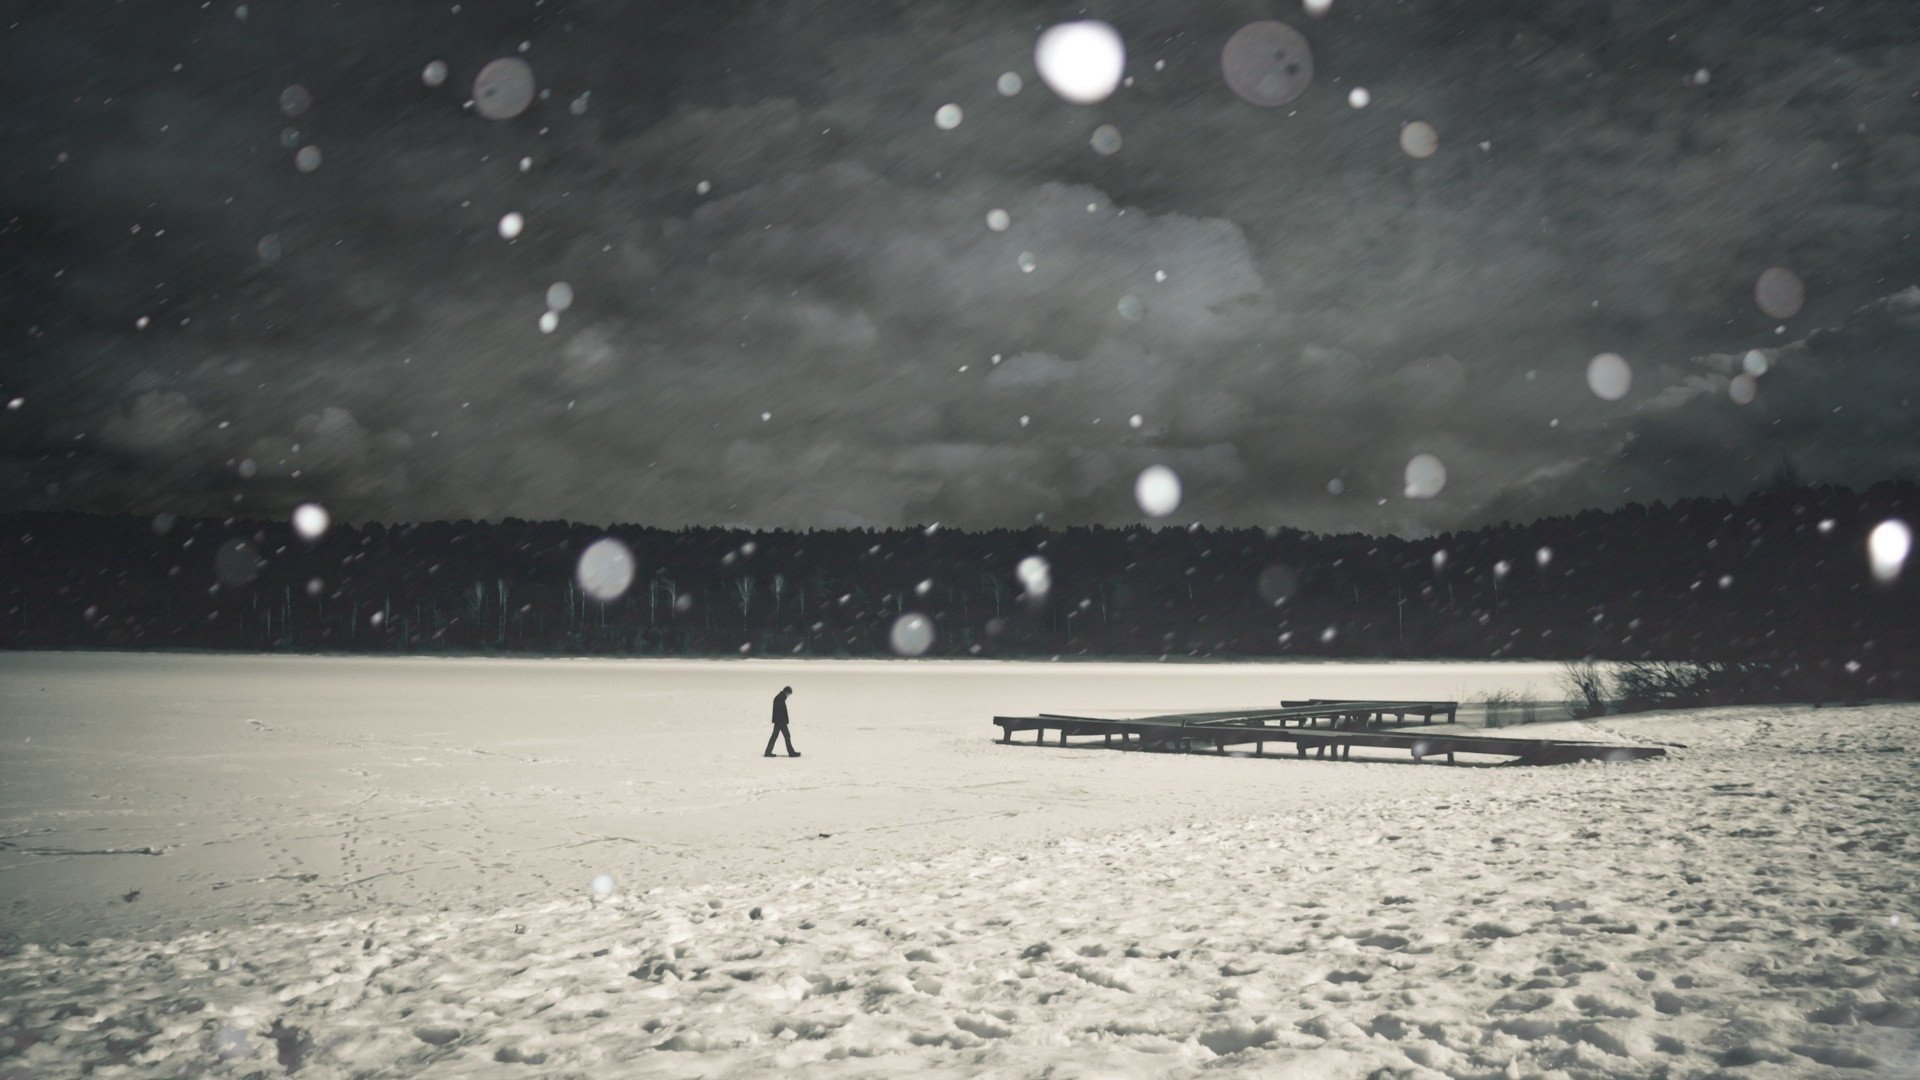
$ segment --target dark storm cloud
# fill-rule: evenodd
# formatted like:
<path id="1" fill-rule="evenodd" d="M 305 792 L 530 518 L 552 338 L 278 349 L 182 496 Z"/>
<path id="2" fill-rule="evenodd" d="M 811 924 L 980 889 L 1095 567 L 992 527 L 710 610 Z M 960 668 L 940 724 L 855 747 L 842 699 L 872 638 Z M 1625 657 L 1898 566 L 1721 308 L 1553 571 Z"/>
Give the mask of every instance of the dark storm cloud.
<path id="1" fill-rule="evenodd" d="M 1326 19 L 1287 15 L 1314 43 L 1318 82 L 1292 105 L 1265 111 L 1238 101 L 1219 79 L 1219 45 L 1265 6 L 1102 4 L 1128 41 L 1130 85 L 1098 107 L 1067 106 L 1032 71 L 1033 34 L 1064 12 L 1027 5 L 530 5 L 248 4 L 174 10 L 41 4 L 7 30 L 4 195 L 9 212 L 0 397 L 0 483 L 16 506 L 271 513 L 317 498 L 344 519 L 498 516 L 779 525 L 1137 521 L 1131 482 L 1150 463 L 1175 467 L 1187 492 L 1179 518 L 1415 532 L 1639 499 L 1746 489 L 1788 463 L 1809 479 L 1864 482 L 1918 467 L 1912 232 L 1920 216 L 1920 29 L 1908 5 L 1427 3 L 1338 0 Z M 491 123 L 462 108 L 476 70 L 521 45 L 548 96 L 516 119 Z M 1806 279 L 1810 303 L 1782 332 L 1752 302 L 1753 280 L 1776 264 Z M 1603 350 L 1627 356 L 1635 381 L 1624 401 L 1602 402 L 1585 386 L 1586 361 Z M 1405 499 L 1403 468 L 1419 452 L 1440 457 L 1449 479 L 1438 499 Z M 1726 387 L 1751 348 L 1769 357 L 1753 404 L 1734 404 Z M 1402 123 L 1433 123 L 1441 150 L 1417 161 L 1397 146 Z M 537 325 L 555 280 L 577 296 L 550 334 Z M 1124 133 L 1120 153 L 1102 157 L 1087 142 L 1103 122 Z M 281 90 L 297 82 L 315 99 L 299 116 L 282 112 Z M 510 210 L 527 222 L 511 244 L 496 229 Z M 950 132 L 932 118 L 949 101 L 966 113 Z M 452 70 L 439 89 L 419 77 L 437 58 Z M 1007 98 L 993 84 L 1011 69 L 1028 85 Z M 324 162 L 300 173 L 293 153 L 310 144 Z"/>

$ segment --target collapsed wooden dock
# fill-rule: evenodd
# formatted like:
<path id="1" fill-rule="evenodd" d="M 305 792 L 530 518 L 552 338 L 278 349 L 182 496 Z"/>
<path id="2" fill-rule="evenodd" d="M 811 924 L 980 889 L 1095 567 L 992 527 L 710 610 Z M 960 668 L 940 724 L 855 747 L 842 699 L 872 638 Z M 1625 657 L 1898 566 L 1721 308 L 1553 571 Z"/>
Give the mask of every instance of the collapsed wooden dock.
<path id="1" fill-rule="evenodd" d="M 1015 732 L 1034 731 L 1033 745 L 1046 745 L 1048 731 L 1057 733 L 1057 746 L 1093 744 L 1068 740 L 1100 736 L 1102 747 L 1165 752 L 1229 752 L 1229 747 L 1251 747 L 1253 755 L 1264 756 L 1267 743 L 1291 745 L 1297 757 L 1350 759 L 1353 747 L 1410 751 L 1415 763 L 1442 756 L 1450 765 L 1460 753 L 1510 758 L 1518 764 L 1557 764 L 1590 760 L 1615 762 L 1665 756 L 1663 748 L 1563 740 L 1384 730 L 1389 721 L 1398 727 L 1409 721 L 1431 725 L 1439 715 L 1450 725 L 1457 719 L 1458 702 L 1308 699 L 1282 702 L 1278 708 L 1232 710 L 1119 719 L 1046 713 L 1028 717 L 994 716 L 1003 743 L 1012 744 Z"/>

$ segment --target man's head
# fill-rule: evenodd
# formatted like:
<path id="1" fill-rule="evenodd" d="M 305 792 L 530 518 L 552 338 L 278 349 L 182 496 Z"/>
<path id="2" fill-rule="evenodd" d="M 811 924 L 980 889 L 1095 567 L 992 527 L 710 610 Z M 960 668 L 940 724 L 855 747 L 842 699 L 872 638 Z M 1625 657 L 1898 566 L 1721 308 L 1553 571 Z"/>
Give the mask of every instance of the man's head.
<path id="1" fill-rule="evenodd" d="M 780 696 L 786 696 L 792 694 L 793 691 L 791 686 L 786 686 L 780 692 Z"/>

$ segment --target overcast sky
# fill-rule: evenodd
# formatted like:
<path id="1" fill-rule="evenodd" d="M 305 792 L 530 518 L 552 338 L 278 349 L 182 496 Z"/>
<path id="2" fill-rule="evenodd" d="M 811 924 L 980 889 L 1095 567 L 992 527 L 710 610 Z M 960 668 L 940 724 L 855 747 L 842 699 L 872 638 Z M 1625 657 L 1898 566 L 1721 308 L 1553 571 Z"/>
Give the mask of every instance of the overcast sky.
<path id="1" fill-rule="evenodd" d="M 1336 0 L 1322 18 L 1291 4 L 597 1 L 133 3 L 48 0 L 16 5 L 0 39 L 0 274 L 0 433 L 0 495 L 10 507 L 278 516 L 311 499 L 346 521 L 516 517 L 773 526 L 1139 522 L 1135 477 L 1161 463 L 1182 479 L 1183 502 L 1166 520 L 1415 534 L 1625 502 L 1749 490 L 1788 462 L 1805 478 L 1858 484 L 1920 472 L 1920 8 L 1909 1 Z M 1035 72 L 1035 37 L 1054 22 L 1104 18 L 1125 39 L 1127 83 L 1098 105 L 1067 103 Z M 1250 105 L 1222 79 L 1222 45 L 1245 23 L 1282 19 L 1312 43 L 1313 83 L 1288 105 Z M 491 121 L 470 104 L 482 65 L 516 55 L 532 67 L 541 95 L 518 117 Z M 1784 320 L 1760 309 L 1755 282 L 1776 266 L 1804 282 L 1805 308 Z M 1599 353 L 1623 356 L 1632 386 L 1612 401 L 1588 384 Z M 1445 466 L 1444 488 L 1409 490 L 1408 462 L 1424 454 Z M 1417 159 L 1401 147 L 1407 123 L 1431 124 L 1438 152 Z M 574 296 L 549 333 L 540 324 L 556 281 Z M 1117 153 L 1092 147 L 1101 124 L 1119 130 Z"/>

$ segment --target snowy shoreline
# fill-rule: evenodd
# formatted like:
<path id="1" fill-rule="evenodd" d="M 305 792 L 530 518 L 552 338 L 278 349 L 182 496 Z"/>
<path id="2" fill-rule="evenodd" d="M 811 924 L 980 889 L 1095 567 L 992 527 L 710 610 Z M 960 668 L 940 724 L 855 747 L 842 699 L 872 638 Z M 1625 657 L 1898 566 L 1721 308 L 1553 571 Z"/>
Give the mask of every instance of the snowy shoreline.
<path id="1" fill-rule="evenodd" d="M 771 861 L 797 829 L 774 833 L 760 866 L 707 859 L 674 876 L 633 843 L 574 850 L 615 877 L 612 895 L 596 900 L 579 874 L 522 903 L 467 897 L 438 864 L 387 876 L 331 903 L 276 909 L 273 902 L 332 882 L 269 881 L 217 927 L 174 934 L 141 931 L 144 898 L 100 908 L 87 935 L 11 942 L 0 957 L 0 1075 L 169 1075 L 432 1076 L 1182 1076 L 1413 1077 L 1902 1076 L 1920 1067 L 1920 950 L 1913 937 L 1920 707 L 1756 708 L 1614 719 L 1584 728 L 1616 739 L 1667 744 L 1670 758 L 1638 764 L 1494 769 L 1248 760 L 992 746 L 981 731 L 942 751 L 939 775 L 902 760 L 909 790 L 979 765 L 1007 784 L 964 793 L 991 806 L 1039 777 L 1051 797 L 1028 830 L 881 829 L 850 834 L 836 859 Z M 453 843 L 451 830 L 496 828 L 527 806 L 508 801 L 456 805 L 434 795 L 421 811 L 445 819 L 415 842 Z M 397 765 L 382 783 L 444 783 L 445 767 Z M 54 859 L 66 873 L 95 872 L 124 858 Z M 55 867 L 9 857 L 8 884 Z M 1166 806 L 1125 812 L 1153 782 Z M 872 826 L 896 807 L 883 803 L 848 811 Z M 190 875 L 204 904 L 235 895 Z M 288 795 L 238 804 L 268 817 Z M 893 738 L 940 742 L 939 733 L 911 728 Z M 778 803 L 726 811 L 777 815 Z M 23 815 L 10 782 L 9 821 Z"/>

